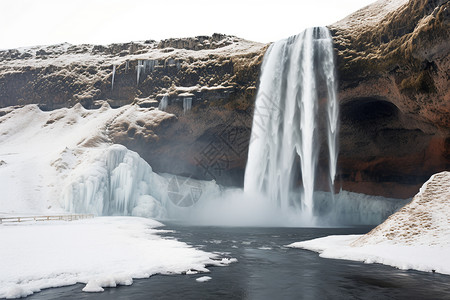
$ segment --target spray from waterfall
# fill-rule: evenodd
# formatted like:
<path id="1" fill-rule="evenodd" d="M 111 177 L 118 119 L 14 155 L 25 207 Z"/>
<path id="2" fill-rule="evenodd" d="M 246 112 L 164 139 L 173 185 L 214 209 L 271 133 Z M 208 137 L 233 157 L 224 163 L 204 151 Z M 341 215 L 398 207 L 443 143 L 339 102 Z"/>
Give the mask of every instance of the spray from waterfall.
<path id="1" fill-rule="evenodd" d="M 314 194 L 321 133 L 318 115 L 324 111 L 326 115 L 326 143 L 328 148 L 330 188 L 333 192 L 338 150 L 337 144 L 338 122 L 338 109 L 334 58 L 332 40 L 328 29 L 321 27 L 307 29 L 299 35 L 271 44 L 264 58 L 255 107 L 250 145 L 244 183 L 244 192 L 255 193 L 262 193 L 269 201 L 283 212 L 294 209 L 311 218 L 314 214 Z M 322 104 L 322 94 L 326 94 L 326 105 Z M 325 93 L 318 93 L 323 89 Z"/>

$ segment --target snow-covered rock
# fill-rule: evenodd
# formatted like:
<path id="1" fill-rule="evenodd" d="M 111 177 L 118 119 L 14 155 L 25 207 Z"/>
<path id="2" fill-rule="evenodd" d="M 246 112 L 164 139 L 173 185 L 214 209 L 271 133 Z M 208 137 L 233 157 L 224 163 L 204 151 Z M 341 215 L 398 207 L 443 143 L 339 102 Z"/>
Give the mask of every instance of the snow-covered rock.
<path id="1" fill-rule="evenodd" d="M 432 176 L 422 187 L 412 201 L 390 217 L 383 223 L 365 235 L 332 236 L 294 243 L 289 247 L 306 249 L 319 252 L 321 257 L 362 261 L 366 263 L 380 263 L 393 266 L 402 269 L 414 269 L 422 271 L 433 271 L 445 274 L 450 274 L 450 172 L 442 172 Z"/>
<path id="2" fill-rule="evenodd" d="M 352 245 L 356 246 L 373 245 L 389 241 L 392 244 L 417 246 L 418 245 L 433 245 L 450 247 L 450 172 L 442 172 L 432 176 L 422 187 L 413 200 L 387 219 L 387 220 L 367 234 L 355 241 Z"/>

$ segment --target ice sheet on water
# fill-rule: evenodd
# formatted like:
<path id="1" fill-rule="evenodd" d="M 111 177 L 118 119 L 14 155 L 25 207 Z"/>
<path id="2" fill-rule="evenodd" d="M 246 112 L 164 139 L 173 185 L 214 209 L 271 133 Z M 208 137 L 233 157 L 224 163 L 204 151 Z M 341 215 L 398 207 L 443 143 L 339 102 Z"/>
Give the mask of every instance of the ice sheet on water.
<path id="1" fill-rule="evenodd" d="M 203 276 L 198 278 L 195 280 L 198 282 L 206 282 L 212 279 L 210 276 Z"/>
<path id="2" fill-rule="evenodd" d="M 28 296 L 43 289 L 82 283 L 86 283 L 83 292 L 100 292 L 106 287 L 114 287 L 120 285 L 131 285 L 134 278 L 147 278 L 154 274 L 183 274 L 191 271 L 208 272 L 207 266 L 225 266 L 236 261 L 232 259 L 226 259 L 221 256 L 196 249 L 182 242 L 161 237 L 156 227 L 163 226 L 159 222 L 149 219 L 130 217 L 99 217 L 91 219 L 71 222 L 56 221 L 33 223 L 23 223 L 16 225 L 1 225 L 0 240 L 9 247 L 0 247 L 0 298 L 15 298 Z M 32 248 L 23 246 L 25 240 L 34 247 Z"/>

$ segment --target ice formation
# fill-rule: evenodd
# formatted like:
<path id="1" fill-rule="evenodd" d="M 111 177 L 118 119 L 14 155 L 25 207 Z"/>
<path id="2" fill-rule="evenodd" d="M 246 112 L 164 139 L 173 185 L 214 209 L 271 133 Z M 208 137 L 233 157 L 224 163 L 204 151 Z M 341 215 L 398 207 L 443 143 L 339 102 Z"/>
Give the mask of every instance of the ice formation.
<path id="1" fill-rule="evenodd" d="M 190 272 L 208 272 L 207 266 L 225 266 L 237 261 L 235 259 L 199 250 L 177 240 L 160 237 L 158 227 L 163 225 L 159 222 L 149 219 L 130 217 L 100 217 L 92 219 L 69 222 L 56 221 L 33 223 L 24 223 L 12 225 L 0 225 L 0 240 L 9 247 L 0 247 L 0 298 L 16 298 L 28 296 L 43 289 L 82 283 L 86 284 L 82 291 L 97 292 L 120 285 L 131 285 L 134 278 L 148 278 L 155 274 L 179 274 Z M 24 242 L 34 247 L 24 247 Z"/>
<path id="2" fill-rule="evenodd" d="M 198 282 L 206 282 L 212 279 L 210 276 L 203 276 L 198 278 L 195 280 Z"/>
<path id="3" fill-rule="evenodd" d="M 129 215 L 152 218 L 163 220 L 168 219 L 188 220 L 196 209 L 195 205 L 200 206 L 214 198 L 220 197 L 220 187 L 213 181 L 204 181 L 168 174 L 159 175 L 153 172 L 151 166 L 136 153 L 121 145 L 112 145 L 85 159 L 79 156 L 80 163 L 71 172 L 63 191 L 64 209 L 71 212 L 82 213 L 93 213 L 97 215 Z"/>
<path id="4" fill-rule="evenodd" d="M 251 193 L 261 193 L 275 206 L 286 213 L 296 209 L 307 218 L 312 219 L 314 207 L 314 193 L 318 148 L 318 134 L 320 134 L 316 118 L 320 109 L 318 101 L 318 87 L 321 83 L 317 78 L 324 78 L 328 96 L 325 110 L 328 119 L 326 123 L 330 165 L 329 178 L 332 192 L 336 170 L 337 152 L 338 107 L 336 95 L 336 83 L 332 40 L 328 29 L 320 27 L 307 29 L 303 33 L 275 43 L 270 46 L 264 58 L 255 108 L 250 145 L 244 183 L 245 191 Z M 302 188 L 297 188 L 298 168 L 301 174 Z"/>
<path id="5" fill-rule="evenodd" d="M 158 65 L 158 60 L 138 60 L 138 63 L 136 68 L 137 74 L 137 84 L 139 84 L 140 80 L 142 75 L 144 75 L 148 74 L 153 71 L 156 65 Z"/>
<path id="6" fill-rule="evenodd" d="M 170 183 L 173 175 L 161 176 L 153 172 L 151 167 L 135 152 L 128 150 L 125 146 L 111 144 L 108 138 L 108 124 L 124 115 L 130 120 L 141 120 L 145 118 L 159 118 L 164 112 L 140 108 L 134 105 L 129 105 L 113 110 L 106 103 L 98 110 L 86 110 L 79 104 L 69 109 L 65 108 L 43 113 L 36 105 L 30 105 L 10 111 L 0 118 L 0 151 L 2 164 L 0 168 L 0 187 L 3 195 L 0 199 L 1 214 L 36 214 L 68 211 L 78 213 L 93 213 L 97 215 L 131 215 L 165 219 L 165 218 L 185 215 L 187 208 L 177 204 L 173 195 L 177 194 L 191 193 L 193 189 L 198 189 L 202 192 L 197 194 L 195 200 L 202 202 L 209 197 L 216 197 L 221 188 L 213 181 L 205 182 L 189 179 L 190 184 L 174 188 Z M 188 182 L 183 177 L 177 176 L 180 182 Z"/>
<path id="7" fill-rule="evenodd" d="M 160 218 L 166 216 L 165 209 L 161 204 L 162 194 L 161 188 L 166 184 L 162 178 L 153 172 L 150 166 L 135 152 L 129 150 L 125 147 L 120 145 L 112 145 L 100 153 L 98 157 L 93 157 L 92 161 L 87 161 L 88 165 L 80 164 L 81 172 L 75 169 L 69 183 L 63 190 L 64 208 L 69 211 L 81 213 L 94 213 L 98 215 L 133 215 Z"/>
<path id="8" fill-rule="evenodd" d="M 112 77 L 111 82 L 111 90 L 115 89 L 114 88 L 114 84 L 116 69 L 116 65 L 113 65 Z"/>
<path id="9" fill-rule="evenodd" d="M 143 61 L 142 60 L 138 60 L 138 63 L 136 68 L 137 74 L 137 84 L 139 84 L 140 80 L 141 73 L 142 73 L 144 68 L 143 63 Z"/>
<path id="10" fill-rule="evenodd" d="M 166 95 L 168 94 L 164 95 L 159 104 L 158 108 L 161 110 L 165 111 L 167 109 L 168 103 L 168 95 Z"/>
<path id="11" fill-rule="evenodd" d="M 185 113 L 191 110 L 192 106 L 192 97 L 184 97 L 183 100 L 183 109 L 184 113 Z"/>

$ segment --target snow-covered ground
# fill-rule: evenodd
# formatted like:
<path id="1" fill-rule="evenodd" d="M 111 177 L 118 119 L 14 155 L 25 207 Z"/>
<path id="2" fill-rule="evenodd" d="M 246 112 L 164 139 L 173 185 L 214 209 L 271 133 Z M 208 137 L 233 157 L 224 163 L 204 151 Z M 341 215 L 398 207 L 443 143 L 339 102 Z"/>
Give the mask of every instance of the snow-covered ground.
<path id="1" fill-rule="evenodd" d="M 226 266 L 236 259 L 220 258 L 216 255 L 192 248 L 186 244 L 172 239 L 165 239 L 159 236 L 156 227 L 162 226 L 159 222 L 148 219 L 133 217 L 99 217 L 92 219 L 68 222 L 62 221 L 34 222 L 11 225 L 0 225 L 0 298 L 14 298 L 23 297 L 47 288 L 71 285 L 78 282 L 87 284 L 82 291 L 91 292 L 100 292 L 105 287 L 114 287 L 118 285 L 131 285 L 134 278 L 147 278 L 154 274 L 171 274 L 208 272 L 207 266 Z"/>
<path id="2" fill-rule="evenodd" d="M 432 176 L 422 187 L 412 201 L 390 217 L 383 223 L 365 235 L 332 236 L 294 243 L 288 246 L 319 252 L 321 257 L 328 258 L 362 261 L 366 263 L 381 263 L 403 269 L 412 269 L 429 272 L 433 271 L 445 274 L 450 274 L 450 172 L 442 172 Z"/>
<path id="3" fill-rule="evenodd" d="M 331 25 L 331 27 L 337 27 L 355 31 L 355 32 L 360 31 L 365 27 L 372 27 L 378 25 L 389 14 L 403 6 L 407 4 L 409 0 L 379 0 L 349 15 L 343 19 Z"/>

